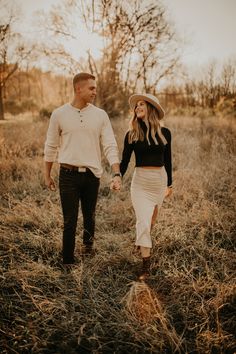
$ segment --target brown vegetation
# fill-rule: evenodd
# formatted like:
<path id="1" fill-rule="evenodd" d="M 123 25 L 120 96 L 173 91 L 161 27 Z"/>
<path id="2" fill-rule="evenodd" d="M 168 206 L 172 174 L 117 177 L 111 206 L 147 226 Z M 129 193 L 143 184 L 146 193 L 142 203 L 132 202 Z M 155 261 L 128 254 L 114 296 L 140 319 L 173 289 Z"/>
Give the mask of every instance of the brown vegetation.
<path id="1" fill-rule="evenodd" d="M 0 137 L 0 209 L 1 266 L 0 282 L 1 310 L 0 347 L 2 353 L 168 353 L 231 354 L 236 351 L 235 324 L 236 299 L 235 278 L 236 263 L 235 258 L 235 165 L 235 128 L 233 120 L 213 117 L 203 119 L 196 117 L 173 117 L 167 119 L 166 124 L 173 131 L 174 193 L 172 198 L 165 201 L 159 220 L 153 231 L 154 247 L 152 261 L 152 275 L 147 283 L 137 283 L 135 274 L 140 261 L 131 255 L 135 233 L 135 220 L 129 193 L 129 189 L 133 166 L 132 162 L 120 193 L 110 193 L 108 186 L 110 178 L 108 165 L 105 161 L 105 171 L 102 178 L 97 211 L 96 238 L 97 256 L 82 262 L 77 253 L 78 263 L 71 272 L 65 272 L 62 268 L 60 255 L 62 224 L 60 205 L 58 194 L 47 191 L 44 186 L 42 154 L 47 123 L 40 121 L 1 124 Z M 114 127 L 121 150 L 126 123 L 115 121 Z M 77 247 L 81 246 L 81 213 L 78 224 Z M 54 172 L 57 179 L 57 167 Z"/>

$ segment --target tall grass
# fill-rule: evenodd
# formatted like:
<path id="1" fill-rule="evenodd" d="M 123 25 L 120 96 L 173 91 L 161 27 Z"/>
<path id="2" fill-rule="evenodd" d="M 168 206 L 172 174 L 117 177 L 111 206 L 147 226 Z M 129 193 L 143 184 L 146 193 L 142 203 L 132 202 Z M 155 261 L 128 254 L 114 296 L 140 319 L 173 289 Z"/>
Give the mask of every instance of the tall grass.
<path id="1" fill-rule="evenodd" d="M 174 192 L 172 198 L 165 201 L 157 223 L 152 232 L 154 245 L 152 259 L 152 275 L 146 284 L 135 281 L 140 262 L 132 253 L 133 243 L 135 236 L 135 219 L 130 199 L 129 190 L 134 162 L 131 162 L 120 193 L 111 193 L 109 189 L 110 174 L 108 164 L 104 159 L 105 171 L 102 178 L 97 210 L 96 227 L 96 241 L 97 255 L 93 258 L 82 261 L 78 252 L 81 241 L 82 225 L 80 212 L 77 231 L 77 265 L 69 272 L 63 271 L 60 252 L 61 248 L 62 218 L 58 194 L 46 190 L 43 180 L 43 146 L 48 123 L 35 121 L 0 125 L 0 194 L 1 302 L 1 331 L 0 343 L 1 353 L 169 353 L 230 354 L 236 352 L 236 298 L 235 275 L 236 264 L 235 255 L 235 183 L 236 163 L 235 124 L 234 120 L 212 117 L 169 117 L 165 124 L 171 129 L 173 138 Z M 114 128 L 119 146 L 121 151 L 124 134 L 127 127 L 126 122 L 114 121 Z M 57 166 L 53 172 L 57 181 Z"/>

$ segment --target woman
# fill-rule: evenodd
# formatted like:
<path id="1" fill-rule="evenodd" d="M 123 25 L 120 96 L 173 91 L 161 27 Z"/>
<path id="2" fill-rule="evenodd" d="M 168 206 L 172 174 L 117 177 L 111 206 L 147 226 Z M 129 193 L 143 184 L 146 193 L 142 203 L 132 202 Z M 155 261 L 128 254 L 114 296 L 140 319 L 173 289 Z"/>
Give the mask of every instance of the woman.
<path id="1" fill-rule="evenodd" d="M 172 194 L 172 175 L 171 152 L 171 134 L 168 128 L 161 127 L 160 122 L 165 113 L 157 98 L 150 94 L 135 94 L 130 97 L 129 102 L 130 106 L 133 111 L 133 118 L 131 119 L 129 131 L 126 134 L 124 141 L 124 146 L 120 168 L 122 176 L 125 174 L 133 151 L 135 152 L 136 165 L 131 184 L 131 198 L 136 217 L 136 240 L 135 245 L 141 254 L 143 263 L 139 279 L 144 281 L 150 272 L 150 256 L 152 245 L 150 231 L 156 220 L 157 214 L 161 207 L 164 198 Z"/>

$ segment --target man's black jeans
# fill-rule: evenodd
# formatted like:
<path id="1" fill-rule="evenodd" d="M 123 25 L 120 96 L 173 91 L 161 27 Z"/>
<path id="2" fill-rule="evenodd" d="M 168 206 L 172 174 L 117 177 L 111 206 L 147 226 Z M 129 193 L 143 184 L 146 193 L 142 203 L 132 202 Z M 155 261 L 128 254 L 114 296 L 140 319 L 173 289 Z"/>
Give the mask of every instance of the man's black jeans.
<path id="1" fill-rule="evenodd" d="M 79 207 L 79 202 L 81 202 L 81 206 L 83 217 L 83 225 L 84 229 L 83 236 L 83 244 L 92 245 L 93 243 L 95 227 L 95 211 L 97 200 L 100 179 L 98 178 L 89 170 L 82 172 L 71 170 L 61 167 L 59 177 L 59 186 L 64 223 L 63 238 L 63 247 L 62 251 L 63 255 L 63 263 L 73 263 L 74 261 L 75 238 L 78 215 Z"/>

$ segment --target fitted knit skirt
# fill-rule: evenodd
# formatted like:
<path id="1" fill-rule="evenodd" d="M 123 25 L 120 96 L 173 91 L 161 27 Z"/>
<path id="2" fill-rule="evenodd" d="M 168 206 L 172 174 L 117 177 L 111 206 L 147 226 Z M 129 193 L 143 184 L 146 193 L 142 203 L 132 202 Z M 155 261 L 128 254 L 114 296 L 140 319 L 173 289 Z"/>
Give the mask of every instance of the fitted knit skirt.
<path id="1" fill-rule="evenodd" d="M 152 216 L 154 211 L 155 206 L 157 206 L 159 211 L 163 202 L 167 186 L 167 175 L 166 171 L 164 167 L 157 169 L 147 169 L 139 167 L 136 167 L 133 176 L 131 184 L 131 198 L 135 213 L 136 217 L 136 239 L 135 246 L 141 246 L 151 248 L 152 246 L 152 242 L 150 233 Z"/>

